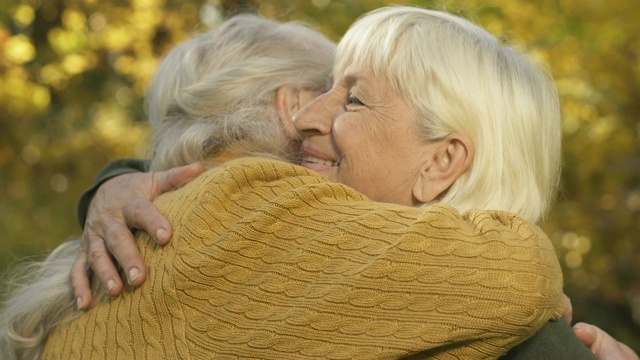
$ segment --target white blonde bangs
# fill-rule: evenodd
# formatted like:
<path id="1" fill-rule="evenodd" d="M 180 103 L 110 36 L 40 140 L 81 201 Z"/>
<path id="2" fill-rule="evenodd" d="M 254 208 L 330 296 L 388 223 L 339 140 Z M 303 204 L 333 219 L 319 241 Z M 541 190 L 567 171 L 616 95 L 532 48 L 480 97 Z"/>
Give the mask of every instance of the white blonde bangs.
<path id="1" fill-rule="evenodd" d="M 559 102 L 553 79 L 545 68 L 500 41 L 485 30 L 466 20 L 450 14 L 422 9 L 398 6 L 376 10 L 359 19 L 345 35 L 337 49 L 334 76 L 339 77 L 349 66 L 361 71 L 369 71 L 387 81 L 394 91 L 405 99 L 413 112 L 420 135 L 426 141 L 441 139 L 454 132 L 465 133 L 471 137 L 475 148 L 475 157 L 471 169 L 458 179 L 440 200 L 463 211 L 471 209 L 492 209 L 509 211 L 536 222 L 542 219 L 555 199 L 560 175 L 561 126 Z"/>

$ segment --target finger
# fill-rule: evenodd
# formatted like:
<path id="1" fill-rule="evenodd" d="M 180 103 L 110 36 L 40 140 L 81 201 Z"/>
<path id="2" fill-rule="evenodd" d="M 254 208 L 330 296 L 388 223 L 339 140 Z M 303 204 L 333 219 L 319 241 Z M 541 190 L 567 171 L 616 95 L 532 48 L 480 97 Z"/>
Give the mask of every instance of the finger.
<path id="1" fill-rule="evenodd" d="M 583 342 L 599 359 L 604 360 L 624 359 L 631 360 L 639 360 L 638 355 L 629 347 L 625 344 L 619 342 L 605 331 L 594 325 L 583 323 L 579 323 L 574 326 L 574 332 L 581 342 Z"/>
<path id="2" fill-rule="evenodd" d="M 169 170 L 155 173 L 153 174 L 154 180 L 154 190 L 159 194 L 175 189 L 184 185 L 198 176 L 202 173 L 204 169 L 202 165 L 198 163 L 194 163 L 189 165 L 173 168 Z"/>
<path id="3" fill-rule="evenodd" d="M 586 323 L 581 323 L 574 324 L 573 329 L 575 334 L 579 340 L 593 351 L 593 348 L 596 343 L 597 339 L 597 331 L 594 326 Z"/>
<path id="4" fill-rule="evenodd" d="M 630 360 L 640 360 L 640 356 L 628 346 L 625 344 L 619 343 L 622 348 L 622 352 L 625 359 Z"/>
<path id="5" fill-rule="evenodd" d="M 619 344 L 621 348 L 621 352 L 623 356 L 624 359 L 631 360 L 640 360 L 640 358 L 637 353 L 633 351 L 630 347 L 625 344 L 621 343 L 619 343 Z"/>
<path id="6" fill-rule="evenodd" d="M 135 198 L 123 210 L 123 215 L 127 223 L 133 227 L 142 230 L 151 235 L 155 242 L 161 245 L 168 243 L 172 235 L 172 229 L 169 222 L 153 203 L 143 198 Z M 120 258 L 116 256 L 116 259 L 123 265 L 120 261 Z"/>
<path id="7" fill-rule="evenodd" d="M 193 164 L 151 174 L 152 189 L 150 199 L 136 198 L 123 209 L 123 215 L 127 223 L 133 227 L 140 229 L 151 235 L 155 242 L 161 245 L 166 245 L 170 240 L 172 236 L 172 228 L 169 222 L 151 202 L 155 197 L 163 193 L 174 189 L 185 184 L 202 173 L 203 169 L 202 165 L 195 163 Z"/>
<path id="8" fill-rule="evenodd" d="M 94 234 L 90 234 L 89 238 L 88 261 L 94 273 L 98 278 L 102 284 L 106 292 L 110 296 L 115 296 L 119 295 L 123 288 L 123 285 L 113 260 L 109 254 L 103 238 Z"/>
<path id="9" fill-rule="evenodd" d="M 89 277 L 87 269 L 88 262 L 87 253 L 83 243 L 80 249 L 77 257 L 71 269 L 71 283 L 76 301 L 76 305 L 79 310 L 85 310 L 90 307 L 92 300 L 92 295 Z"/>
<path id="10" fill-rule="evenodd" d="M 139 286 L 144 282 L 146 275 L 144 264 L 136 241 L 129 228 L 121 222 L 112 222 L 105 230 L 106 247 L 124 271 L 127 278 L 127 282 L 131 285 L 135 286 Z M 96 266 L 93 271 L 100 271 L 104 269 L 100 269 Z M 115 295 L 119 294 L 119 290 Z"/>

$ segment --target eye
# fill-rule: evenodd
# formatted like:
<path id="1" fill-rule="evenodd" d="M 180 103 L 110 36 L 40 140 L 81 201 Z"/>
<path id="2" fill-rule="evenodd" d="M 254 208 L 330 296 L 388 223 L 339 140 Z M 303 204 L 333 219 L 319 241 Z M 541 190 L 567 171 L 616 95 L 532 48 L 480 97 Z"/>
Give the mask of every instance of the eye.
<path id="1" fill-rule="evenodd" d="M 348 98 L 347 102 L 347 106 L 364 106 L 364 105 L 360 99 L 359 99 L 351 93 L 350 92 Z"/>

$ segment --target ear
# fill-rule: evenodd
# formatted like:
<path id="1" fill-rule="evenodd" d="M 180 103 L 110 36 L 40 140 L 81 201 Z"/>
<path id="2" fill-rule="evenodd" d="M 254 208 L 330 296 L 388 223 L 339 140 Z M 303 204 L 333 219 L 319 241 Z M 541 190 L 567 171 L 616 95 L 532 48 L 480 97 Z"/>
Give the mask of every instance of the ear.
<path id="1" fill-rule="evenodd" d="M 475 153 L 473 143 L 471 139 L 468 135 L 460 133 L 452 133 L 444 139 L 437 141 L 434 145 L 435 151 L 429 153 L 428 157 L 423 164 L 421 168 L 413 188 L 413 195 L 418 202 L 423 203 L 427 203 L 438 199 L 444 196 L 446 192 L 455 181 L 471 167 Z"/>
<path id="2" fill-rule="evenodd" d="M 276 107 L 282 124 L 287 134 L 291 137 L 295 137 L 297 133 L 293 123 L 293 117 L 300 109 L 300 91 L 296 88 L 288 86 L 281 86 L 276 92 Z"/>

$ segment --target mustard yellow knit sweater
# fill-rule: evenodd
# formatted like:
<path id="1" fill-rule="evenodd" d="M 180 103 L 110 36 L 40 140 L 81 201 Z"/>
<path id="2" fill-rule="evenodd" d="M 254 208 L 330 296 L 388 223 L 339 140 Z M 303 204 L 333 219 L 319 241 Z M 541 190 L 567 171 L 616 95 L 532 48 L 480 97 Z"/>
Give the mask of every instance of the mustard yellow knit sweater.
<path id="1" fill-rule="evenodd" d="M 44 359 L 187 359 L 236 358 L 297 359 L 317 358 L 344 359 L 396 358 L 427 350 L 430 358 L 488 359 L 497 357 L 535 333 L 548 321 L 561 316 L 562 277 L 552 245 L 538 227 L 504 211 L 477 211 L 461 214 L 449 206 L 435 205 L 428 211 L 389 204 L 374 203 L 347 186 L 331 183 L 303 168 L 272 160 L 246 158 L 229 162 L 208 172 L 186 186 L 159 198 L 156 203 L 175 227 L 173 242 L 161 249 L 146 236 L 141 237 L 140 246 L 149 274 L 144 286 L 98 305 L 74 320 L 56 327 L 46 345 Z"/>

